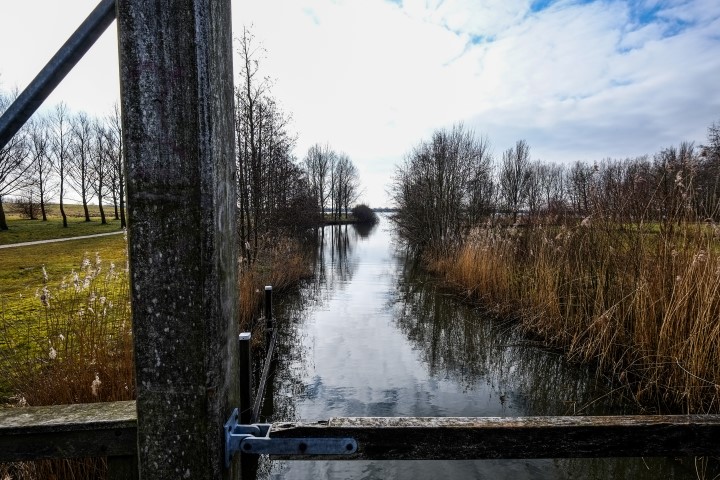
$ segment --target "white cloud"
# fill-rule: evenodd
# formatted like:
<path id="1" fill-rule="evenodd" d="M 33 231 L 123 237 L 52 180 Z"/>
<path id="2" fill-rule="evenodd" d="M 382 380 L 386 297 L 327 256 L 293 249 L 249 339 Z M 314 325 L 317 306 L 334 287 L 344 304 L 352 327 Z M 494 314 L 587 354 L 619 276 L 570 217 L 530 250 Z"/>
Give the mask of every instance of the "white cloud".
<path id="1" fill-rule="evenodd" d="M 462 121 L 488 135 L 499 153 L 520 138 L 528 139 L 534 156 L 553 161 L 589 160 L 647 153 L 683 140 L 703 141 L 708 124 L 720 118 L 720 100 L 716 86 L 720 73 L 720 3 L 715 0 L 642 0 L 554 1 L 538 12 L 531 11 L 531 0 L 402 0 L 233 0 L 233 25 L 237 36 L 243 25 L 254 24 L 253 31 L 268 51 L 262 62 L 263 71 L 275 80 L 272 92 L 291 115 L 299 137 L 296 154 L 301 157 L 312 143 L 321 142 L 348 153 L 358 166 L 365 184 L 367 201 L 374 205 L 387 203 L 384 192 L 395 162 L 434 129 Z M 14 46 L 0 50 L 0 79 L 4 86 L 25 85 L 93 7 L 96 0 L 75 0 L 72 4 L 42 0 L 27 0 L 3 7 L 13 15 L 0 17 L 0 44 Z M 50 100 L 65 99 L 74 109 L 105 112 L 117 95 L 117 58 L 113 26 Z"/>
<path id="2" fill-rule="evenodd" d="M 74 0 L 70 2 L 57 2 L 45 0 L 24 0 L 20 2 L 3 2 L 3 14 L 0 19 L 0 87 L 5 89 L 25 87 L 45 65 L 87 16 L 97 6 L 98 0 Z M 51 105 L 64 101 L 73 109 L 82 109 L 95 114 L 104 114 L 109 111 L 119 95 L 119 83 L 116 27 L 114 22 L 94 46 L 68 75 L 46 102 Z"/>

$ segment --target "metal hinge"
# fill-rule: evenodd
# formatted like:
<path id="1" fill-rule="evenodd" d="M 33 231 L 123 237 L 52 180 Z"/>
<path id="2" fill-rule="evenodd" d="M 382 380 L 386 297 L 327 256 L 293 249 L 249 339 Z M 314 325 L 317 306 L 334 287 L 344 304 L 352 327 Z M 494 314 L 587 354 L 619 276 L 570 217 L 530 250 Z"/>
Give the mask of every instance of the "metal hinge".
<path id="1" fill-rule="evenodd" d="M 270 432 L 271 424 L 260 424 L 242 425 L 238 423 L 239 414 L 236 408 L 224 426 L 225 438 L 225 455 L 226 467 L 229 467 L 233 456 L 238 452 L 257 455 L 261 454 L 276 455 L 348 455 L 357 452 L 357 441 L 352 438 L 270 438 Z"/>

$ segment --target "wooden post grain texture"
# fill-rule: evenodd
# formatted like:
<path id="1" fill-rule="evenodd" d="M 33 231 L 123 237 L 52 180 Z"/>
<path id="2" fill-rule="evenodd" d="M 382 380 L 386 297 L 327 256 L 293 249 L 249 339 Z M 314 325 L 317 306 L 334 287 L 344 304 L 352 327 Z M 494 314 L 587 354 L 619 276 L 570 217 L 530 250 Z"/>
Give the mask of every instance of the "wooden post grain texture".
<path id="1" fill-rule="evenodd" d="M 235 220 L 235 183 L 233 117 L 232 44 L 230 0 L 117 0 L 123 130 L 125 143 L 129 221 L 128 231 L 137 393 L 138 457 L 141 479 L 207 479 L 232 478 L 235 469 L 225 469 L 223 424 L 239 401 L 238 370 Z"/>

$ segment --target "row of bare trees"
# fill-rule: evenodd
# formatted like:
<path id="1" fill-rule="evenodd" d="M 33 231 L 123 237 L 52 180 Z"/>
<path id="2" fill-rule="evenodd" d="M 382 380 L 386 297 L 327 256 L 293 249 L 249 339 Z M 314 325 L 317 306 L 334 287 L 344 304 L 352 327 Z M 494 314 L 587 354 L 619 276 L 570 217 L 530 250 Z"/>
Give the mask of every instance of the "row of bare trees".
<path id="1" fill-rule="evenodd" d="M 531 160 L 530 146 L 522 139 L 503 152 L 498 163 L 493 157 L 487 137 L 478 137 L 461 125 L 435 132 L 429 141 L 423 141 L 411 151 L 397 170 L 393 181 L 391 193 L 399 212 L 394 218 L 402 236 L 419 248 L 443 249 L 459 241 L 467 230 L 487 218 L 508 218 L 514 223 L 520 220 L 574 216 L 582 218 L 596 214 L 622 222 L 638 221 L 707 220 L 720 221 L 720 123 L 709 126 L 707 144 L 698 147 L 688 142 L 666 148 L 654 155 L 620 160 L 608 159 L 593 163 L 578 162 L 568 165 Z"/>
<path id="2" fill-rule="evenodd" d="M 235 93 L 235 101 L 238 226 L 242 256 L 250 264 L 254 262 L 266 244 L 284 235 L 295 236 L 322 222 L 322 214 L 329 205 L 334 216 L 339 216 L 341 208 L 347 210 L 358 194 L 358 177 L 357 170 L 347 155 L 334 153 L 329 146 L 314 145 L 302 163 L 292 155 L 296 139 L 289 129 L 291 117 L 282 110 L 271 91 L 272 81 L 261 74 L 260 62 L 264 51 L 257 43 L 249 30 L 245 27 L 239 40 L 240 76 Z"/>
<path id="3" fill-rule="evenodd" d="M 62 102 L 48 113 L 35 117 L 0 150 L 0 229 L 7 230 L 4 203 L 10 197 L 14 197 L 16 203 L 23 206 L 30 217 L 34 219 L 37 210 L 43 221 L 47 220 L 47 203 L 58 200 L 63 226 L 67 228 L 67 216 L 64 202 L 70 197 L 80 200 L 83 206 L 85 221 L 90 221 L 89 203 L 98 202 L 102 224 L 108 223 L 104 206 L 112 202 L 114 218 L 121 221 L 121 226 L 125 227 L 125 183 L 122 159 L 122 140 L 120 114 L 117 107 L 107 118 L 93 118 L 82 112 L 72 114 Z M 13 99 L 10 95 L 0 92 L 0 113 L 4 112 Z"/>
<path id="4" fill-rule="evenodd" d="M 339 220 L 343 214 L 347 216 L 352 204 L 356 202 L 360 194 L 359 185 L 359 176 L 357 168 L 347 154 L 335 152 L 329 145 L 316 144 L 310 147 L 304 159 L 304 166 L 307 172 L 316 207 L 321 211 L 329 213 L 332 220 Z"/>

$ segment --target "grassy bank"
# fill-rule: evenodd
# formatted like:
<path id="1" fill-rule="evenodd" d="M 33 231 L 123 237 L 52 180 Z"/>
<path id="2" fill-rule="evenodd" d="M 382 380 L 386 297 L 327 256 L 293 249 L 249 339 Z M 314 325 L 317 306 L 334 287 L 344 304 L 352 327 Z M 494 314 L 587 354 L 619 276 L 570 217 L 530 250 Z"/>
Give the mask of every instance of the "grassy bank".
<path id="1" fill-rule="evenodd" d="M 98 206 L 88 206 L 92 218 L 90 222 L 85 222 L 83 210 L 81 205 L 66 205 L 65 209 L 67 217 L 68 227 L 64 228 L 58 205 L 49 205 L 47 209 L 48 217 L 47 221 L 26 219 L 14 214 L 8 214 L 6 218 L 9 230 L 0 231 L 0 245 L 4 245 L 18 243 L 61 238 L 65 238 L 120 231 L 120 220 L 113 220 L 112 207 L 105 207 L 107 224 L 101 224 Z"/>
<path id="2" fill-rule="evenodd" d="M 85 395 L 95 377 L 89 365 L 97 365 L 99 351 L 118 351 L 118 345 L 104 346 L 104 336 L 130 335 L 130 317 L 125 236 L 120 235 L 0 250 L 0 368 L 11 373 L 0 380 L 0 395 L 13 395 L 31 405 L 92 401 Z M 309 252 L 300 242 L 286 239 L 275 243 L 273 248 L 263 251 L 252 266 L 241 267 L 238 279 L 240 302 L 239 320 L 241 329 L 250 329 L 263 301 L 264 285 L 272 285 L 277 292 L 313 274 Z M 86 365 L 85 375 L 72 375 L 80 384 L 64 383 L 65 391 L 34 388 L 47 380 L 48 367 L 58 368 L 71 348 L 77 348 L 81 355 L 72 361 Z M 122 344 L 122 357 L 127 363 L 122 369 L 128 372 L 132 371 L 132 344 Z M 128 375 L 123 375 L 122 387 L 132 384 Z M 64 338 L 61 351 L 55 344 L 60 335 Z M 105 318 L 109 309 L 115 309 L 117 315 Z M 107 400 L 124 400 L 124 395 Z M 59 377 L 64 378 L 69 374 L 60 372 Z M 51 348 L 55 357 L 50 359 Z"/>
<path id="3" fill-rule="evenodd" d="M 240 309 L 239 316 L 241 329 L 247 331 L 252 328 L 253 318 L 257 316 L 264 300 L 264 287 L 272 284 L 274 293 L 297 284 L 301 279 L 309 277 L 313 274 L 311 257 L 307 247 L 297 240 L 289 239 L 282 239 L 274 244 L 272 248 L 262 251 L 253 265 L 249 266 L 242 264 L 239 279 Z"/>
<path id="4" fill-rule="evenodd" d="M 4 372 L 0 382 L 0 402 L 14 406 L 41 405 L 127 400 L 135 398 L 132 336 L 126 255 L 127 247 L 124 235 L 119 235 L 0 250 L 0 369 Z M 279 291 L 312 273 L 310 259 L 300 241 L 283 240 L 275 243 L 273 249 L 262 252 L 252 267 L 241 268 L 239 279 L 241 328 L 248 329 L 262 302 L 264 285 L 272 285 Z M 0 463 L 0 479 L 103 478 L 108 470 L 104 459 Z"/>
<path id="5" fill-rule="evenodd" d="M 720 412 L 720 294 L 720 254 L 717 227 L 692 223 L 657 225 L 621 225 L 611 221 L 588 220 L 573 226 L 511 228 L 493 227 L 477 229 L 458 251 L 429 260 L 430 267 L 469 298 L 505 316 L 515 316 L 528 333 L 542 337 L 551 345 L 565 349 L 572 359 L 596 363 L 600 369 L 631 385 L 638 401 L 652 408 L 669 408 L 692 412 Z"/>
<path id="6" fill-rule="evenodd" d="M 0 367 L 6 373 L 0 383 L 0 392 L 13 394 L 30 404 L 73 403 L 85 398 L 96 373 L 90 365 L 101 366 L 103 353 L 113 355 L 119 351 L 114 343 L 122 332 L 129 332 L 129 313 L 126 266 L 126 240 L 119 235 L 0 250 Z M 133 381 L 123 378 L 123 389 Z M 59 376 L 52 373 L 57 369 L 62 372 Z M 112 346 L 103 344 L 111 339 Z"/>

